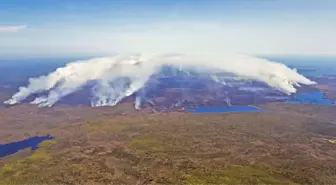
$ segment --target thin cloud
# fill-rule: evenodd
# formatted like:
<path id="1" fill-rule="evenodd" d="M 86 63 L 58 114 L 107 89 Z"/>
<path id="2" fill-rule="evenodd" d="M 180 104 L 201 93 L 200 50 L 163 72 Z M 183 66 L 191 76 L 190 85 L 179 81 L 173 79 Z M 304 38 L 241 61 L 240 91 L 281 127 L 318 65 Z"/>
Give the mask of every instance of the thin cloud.
<path id="1" fill-rule="evenodd" d="M 17 32 L 25 29 L 28 27 L 25 25 L 9 26 L 1 26 L 0 24 L 0 32 Z"/>

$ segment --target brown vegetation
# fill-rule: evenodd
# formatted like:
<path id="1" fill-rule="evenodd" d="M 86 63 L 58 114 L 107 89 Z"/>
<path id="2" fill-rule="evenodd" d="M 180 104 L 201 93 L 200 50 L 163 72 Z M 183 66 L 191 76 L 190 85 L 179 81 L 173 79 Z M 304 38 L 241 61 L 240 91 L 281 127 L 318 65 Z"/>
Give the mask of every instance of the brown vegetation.
<path id="1" fill-rule="evenodd" d="M 336 183 L 336 143 L 336 126 L 333 122 L 334 118 L 335 107 L 326 107 L 277 104 L 263 105 L 271 111 L 264 113 L 205 114 L 177 113 L 147 113 L 133 110 L 132 105 L 124 104 L 113 108 L 61 107 L 38 109 L 25 105 L 14 107 L 1 111 L 1 130 L 0 135 L 1 141 L 5 141 L 9 133 L 13 135 L 6 141 L 15 140 L 39 134 L 50 133 L 56 140 L 47 141 L 41 144 L 40 149 L 36 151 L 27 151 L 3 158 L 0 164 L 0 185 L 36 183 L 59 184 L 192 184 L 328 184 Z"/>

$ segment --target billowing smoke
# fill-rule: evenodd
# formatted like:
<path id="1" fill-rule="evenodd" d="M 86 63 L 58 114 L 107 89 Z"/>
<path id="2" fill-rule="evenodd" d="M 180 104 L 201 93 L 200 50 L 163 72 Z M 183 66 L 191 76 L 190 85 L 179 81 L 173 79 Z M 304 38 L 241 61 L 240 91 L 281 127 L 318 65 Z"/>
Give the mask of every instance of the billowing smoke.
<path id="1" fill-rule="evenodd" d="M 12 105 L 21 102 L 33 94 L 38 96 L 31 103 L 40 106 L 52 106 L 62 98 L 78 90 L 88 83 L 94 83 L 91 102 L 91 106 L 113 106 L 117 104 L 125 98 L 137 92 L 136 97 L 135 107 L 140 108 L 143 95 L 142 90 L 150 78 L 154 75 L 158 73 L 163 66 L 171 66 L 175 67 L 181 71 L 189 69 L 193 71 L 208 75 L 215 81 L 225 86 L 227 78 L 218 76 L 218 74 L 225 73 L 240 79 L 262 82 L 273 88 L 281 91 L 287 94 L 296 93 L 296 87 L 301 84 L 308 85 L 316 83 L 299 74 L 295 69 L 291 69 L 282 64 L 256 57 L 241 55 L 217 55 L 213 54 L 205 55 L 182 55 L 178 54 L 158 55 L 117 55 L 112 57 L 98 58 L 82 61 L 73 62 L 47 75 L 29 79 L 29 84 L 25 87 L 20 87 L 18 92 L 4 103 Z M 231 101 L 227 98 L 229 105 Z"/>

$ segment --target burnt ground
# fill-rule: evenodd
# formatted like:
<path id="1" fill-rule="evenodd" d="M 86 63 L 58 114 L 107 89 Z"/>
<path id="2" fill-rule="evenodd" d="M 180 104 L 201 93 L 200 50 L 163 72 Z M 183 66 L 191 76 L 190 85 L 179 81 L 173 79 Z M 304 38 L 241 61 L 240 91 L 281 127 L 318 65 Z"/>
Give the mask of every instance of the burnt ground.
<path id="1" fill-rule="evenodd" d="M 335 115 L 336 107 L 330 106 L 293 105 L 279 103 L 265 104 L 260 106 L 271 111 L 259 113 L 203 114 L 195 114 L 183 112 L 155 113 L 146 110 L 140 111 L 134 110 L 133 105 L 128 103 L 124 103 L 115 107 L 108 107 L 92 108 L 85 106 L 59 106 L 39 109 L 30 105 L 19 105 L 0 110 L 0 142 L 5 143 L 21 140 L 32 136 L 50 134 L 56 139 L 43 142 L 38 150 L 34 151 L 27 149 L 13 155 L 0 159 L 0 184 L 88 184 L 248 184 L 331 184 L 336 182 L 336 132 Z"/>

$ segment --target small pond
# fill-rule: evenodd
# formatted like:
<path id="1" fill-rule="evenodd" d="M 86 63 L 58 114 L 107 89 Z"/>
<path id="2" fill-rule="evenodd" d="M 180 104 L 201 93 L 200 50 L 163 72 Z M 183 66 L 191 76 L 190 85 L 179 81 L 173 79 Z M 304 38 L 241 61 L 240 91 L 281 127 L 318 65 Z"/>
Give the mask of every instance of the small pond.
<path id="1" fill-rule="evenodd" d="M 45 135 L 47 136 L 37 136 L 33 137 L 20 141 L 4 144 L 0 144 L 0 157 L 4 157 L 15 153 L 23 149 L 30 148 L 33 150 L 34 150 L 38 149 L 38 145 L 42 142 L 46 140 L 50 140 L 54 138 L 53 137 L 49 135 Z"/>
<path id="2" fill-rule="evenodd" d="M 195 113 L 225 113 L 242 112 L 264 112 L 265 110 L 259 108 L 254 106 L 226 106 L 222 107 L 205 107 L 189 108 L 185 108 L 185 110 Z"/>

